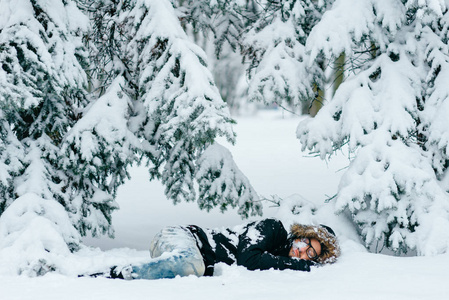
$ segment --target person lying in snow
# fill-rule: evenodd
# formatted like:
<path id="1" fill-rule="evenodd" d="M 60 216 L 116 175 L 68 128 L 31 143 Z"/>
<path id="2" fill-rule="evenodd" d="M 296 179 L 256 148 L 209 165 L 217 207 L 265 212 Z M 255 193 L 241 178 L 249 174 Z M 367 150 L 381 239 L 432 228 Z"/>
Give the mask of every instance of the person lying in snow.
<path id="1" fill-rule="evenodd" d="M 219 232 L 212 230 L 205 230 L 195 225 L 166 227 L 154 237 L 150 247 L 152 260 L 148 263 L 139 266 L 113 267 L 109 277 L 127 279 L 157 279 L 191 275 L 202 276 L 212 276 L 214 271 L 214 264 L 223 262 L 229 265 L 236 263 L 245 267 L 250 270 L 266 270 L 271 268 L 281 270 L 288 269 L 304 271 L 309 271 L 312 265 L 334 263 L 341 252 L 334 232 L 331 228 L 324 225 L 316 226 L 293 224 L 288 233 L 281 222 L 275 219 L 266 219 L 247 224 L 242 234 L 238 234 L 229 229 L 224 232 Z"/>

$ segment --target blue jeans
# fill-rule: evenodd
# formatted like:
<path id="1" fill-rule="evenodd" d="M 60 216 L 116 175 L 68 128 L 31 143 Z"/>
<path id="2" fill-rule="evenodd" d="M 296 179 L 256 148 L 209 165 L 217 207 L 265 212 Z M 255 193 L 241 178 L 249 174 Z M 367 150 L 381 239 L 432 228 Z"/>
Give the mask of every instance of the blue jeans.
<path id="1" fill-rule="evenodd" d="M 186 276 L 190 275 L 203 276 L 205 269 L 204 262 L 195 238 L 189 230 L 181 226 L 171 226 L 163 229 L 156 235 L 151 243 L 150 252 L 152 259 L 149 263 L 144 264 L 140 266 L 134 266 L 132 271 L 133 275 L 136 279 L 150 279 L 173 278 L 177 276 Z"/>

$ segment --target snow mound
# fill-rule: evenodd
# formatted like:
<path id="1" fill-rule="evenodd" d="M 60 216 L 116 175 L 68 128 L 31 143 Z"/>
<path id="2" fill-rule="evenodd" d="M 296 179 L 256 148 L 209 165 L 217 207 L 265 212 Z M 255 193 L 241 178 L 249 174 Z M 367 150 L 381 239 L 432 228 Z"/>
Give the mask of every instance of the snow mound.
<path id="1" fill-rule="evenodd" d="M 0 219 L 0 273 L 19 274 L 26 274 L 30 276 L 39 276 L 51 271 L 57 270 L 59 265 L 65 260 L 70 253 L 79 248 L 80 240 L 80 236 L 69 220 L 68 215 L 61 204 L 55 201 L 43 199 L 35 194 L 29 193 L 18 198 L 5 210 Z"/>

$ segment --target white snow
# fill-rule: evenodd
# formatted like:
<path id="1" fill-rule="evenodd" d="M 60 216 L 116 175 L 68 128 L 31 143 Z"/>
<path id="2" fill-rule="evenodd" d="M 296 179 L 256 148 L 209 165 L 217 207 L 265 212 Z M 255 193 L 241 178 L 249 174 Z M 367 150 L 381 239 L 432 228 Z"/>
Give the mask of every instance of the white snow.
<path id="1" fill-rule="evenodd" d="M 396 299 L 448 299 L 449 293 L 447 267 L 449 263 L 449 255 L 418 257 L 397 257 L 368 253 L 360 243 L 357 236 L 345 218 L 334 215 L 331 205 L 323 206 L 324 200 L 335 193 L 342 173 L 337 171 L 346 166 L 347 162 L 345 155 L 339 154 L 326 164 L 318 158 L 306 157 L 300 150 L 299 141 L 295 139 L 295 132 L 299 119 L 277 110 L 259 113 L 257 117 L 237 118 L 238 124 L 234 127 L 238 135 L 236 146 L 229 147 L 236 162 L 262 197 L 278 196 L 287 199 L 281 209 L 270 207 L 270 203 L 265 203 L 265 217 L 276 216 L 288 224 L 294 221 L 308 223 L 324 223 L 334 229 L 341 243 L 342 256 L 335 264 L 312 269 L 311 273 L 287 270 L 249 271 L 242 267 L 218 264 L 214 277 L 190 277 L 149 281 L 145 280 L 126 281 L 75 276 L 84 270 L 103 270 L 110 265 L 142 261 L 149 257 L 147 249 L 153 235 L 166 225 L 195 224 L 206 227 L 230 227 L 242 223 L 235 210 L 220 214 L 217 209 L 210 212 L 199 211 L 193 203 L 184 203 L 174 206 L 164 198 L 163 187 L 157 182 L 150 183 L 144 166 L 132 168 L 132 179 L 119 189 L 117 201 L 122 208 L 113 214 L 116 231 L 116 239 L 84 239 L 87 244 L 99 246 L 105 251 L 97 249 L 85 249 L 67 258 L 65 274 L 49 273 L 43 277 L 7 276 L 0 272 L 1 292 L 0 299 L 16 300 L 125 299 L 227 299 L 253 299 L 264 300 L 296 298 L 301 299 Z M 0 265 L 1 270 L 8 264 L 2 261 Z"/>

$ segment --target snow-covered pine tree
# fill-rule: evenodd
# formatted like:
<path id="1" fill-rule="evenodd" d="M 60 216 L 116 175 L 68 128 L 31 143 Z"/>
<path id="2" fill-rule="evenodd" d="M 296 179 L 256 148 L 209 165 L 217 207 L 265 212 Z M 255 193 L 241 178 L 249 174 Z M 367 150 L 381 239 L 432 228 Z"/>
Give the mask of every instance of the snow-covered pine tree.
<path id="1" fill-rule="evenodd" d="M 22 163 L 24 158 L 23 147 L 14 134 L 5 118 L 0 107 L 0 216 L 11 203 L 15 199 L 14 194 L 14 178 L 20 173 L 18 172 L 24 168 Z"/>
<path id="2" fill-rule="evenodd" d="M 196 0 L 171 0 L 172 5 L 173 5 L 184 29 L 187 25 L 187 24 L 191 25 L 195 33 L 203 32 L 201 33 L 205 34 L 213 30 L 213 19 L 216 12 L 216 4 L 218 3 L 213 3 L 209 0 L 203 1 L 205 0 L 194 1 Z"/>
<path id="3" fill-rule="evenodd" d="M 304 148 L 316 151 L 324 158 L 346 145 L 354 156 L 341 180 L 335 202 L 338 211 L 349 210 L 367 245 L 378 251 L 385 247 L 399 254 L 413 249 L 420 255 L 436 254 L 447 251 L 449 244 L 449 198 L 447 186 L 441 185 L 447 169 L 447 143 L 444 137 L 448 135 L 447 118 L 447 99 L 449 94 L 447 82 L 448 54 L 447 38 L 448 8 L 445 1 L 434 0 L 424 1 L 406 0 L 384 1 L 337 0 L 312 31 L 307 42 L 307 47 L 313 61 L 321 52 L 331 61 L 342 53 L 346 55 L 348 68 L 346 78 L 330 101 L 321 109 L 316 117 L 299 123 L 297 134 Z"/>
<path id="4" fill-rule="evenodd" d="M 104 78 L 119 78 L 123 99 L 129 105 L 128 120 L 129 137 L 131 133 L 142 141 L 139 151 L 149 162 L 151 178 L 159 178 L 166 187 L 166 195 L 176 203 L 183 200 L 192 201 L 197 200 L 194 180 L 201 180 L 196 174 L 200 168 L 205 169 L 199 163 L 202 154 L 208 146 L 213 144 L 216 136 L 223 136 L 233 143 L 235 137 L 231 127 L 233 122 L 226 107 L 221 98 L 206 64 L 207 60 L 203 50 L 189 40 L 182 27 L 169 0 L 159 1 L 115 1 L 82 1 L 86 9 L 94 17 L 97 35 L 106 38 L 93 44 L 93 51 L 102 70 L 97 74 L 108 74 L 99 78 L 99 86 L 109 86 Z M 231 199 L 215 193 L 215 202 L 225 205 L 226 200 L 233 206 L 239 203 L 245 203 L 245 209 L 241 209 L 242 215 L 261 213 L 260 205 L 256 194 L 243 174 L 237 172 L 234 183 L 229 181 L 227 189 L 235 189 L 235 195 L 249 195 L 241 202 L 237 199 Z M 112 94 L 120 93 L 120 89 L 116 88 Z M 221 166 L 212 166 L 220 171 Z M 121 116 L 127 115 L 122 112 Z"/>
<path id="5" fill-rule="evenodd" d="M 92 81 L 90 91 L 98 97 L 104 94 L 106 90 L 116 77 L 126 75 L 129 62 L 124 61 L 125 57 L 124 51 L 130 38 L 127 33 L 127 29 L 120 19 L 122 12 L 128 10 L 133 1 L 131 0 L 102 0 L 98 1 L 92 0 L 75 0 L 84 13 L 89 16 L 91 26 L 85 35 L 84 39 L 86 46 L 89 50 L 90 61 L 91 63 L 88 67 L 89 74 Z"/>
<path id="6" fill-rule="evenodd" d="M 218 0 L 215 7 L 216 14 L 212 29 L 214 34 L 215 44 L 215 53 L 218 59 L 223 50 L 223 46 L 227 45 L 234 51 L 239 50 L 241 42 L 242 35 L 247 25 L 251 24 L 255 21 L 254 12 L 251 8 L 255 7 L 253 1 L 240 1 Z"/>
<path id="7" fill-rule="evenodd" d="M 447 83 L 449 79 L 449 3 L 445 1 L 428 1 L 427 5 L 421 4 L 416 10 L 417 16 L 423 18 L 423 27 L 420 32 L 426 46 L 424 53 L 424 61 L 428 67 L 426 76 L 423 102 L 423 107 L 419 107 L 420 115 L 419 134 L 418 139 L 425 144 L 421 146 L 431 157 L 433 170 L 438 180 L 438 188 L 434 195 L 434 202 L 426 207 L 429 213 L 422 222 L 426 227 L 421 236 L 428 237 L 432 244 L 428 245 L 420 245 L 422 253 L 437 253 L 449 248 L 449 235 L 444 228 L 448 228 L 449 210 L 449 183 L 448 179 L 449 155 L 449 117 L 449 87 Z"/>
<path id="8" fill-rule="evenodd" d="M 129 128 L 129 118 L 133 111 L 133 101 L 128 93 L 130 87 L 128 64 L 124 59 L 124 52 L 129 39 L 126 30 L 120 22 L 120 12 L 129 8 L 131 1 L 108 0 L 102 1 L 77 0 L 78 4 L 91 19 L 91 26 L 85 35 L 84 40 L 89 50 L 91 64 L 87 69 L 90 76 L 89 98 L 91 103 L 82 110 L 76 123 L 67 134 L 60 149 L 65 154 L 62 163 L 66 176 L 68 177 L 66 190 L 71 202 L 72 220 L 81 234 L 85 235 L 89 232 L 94 236 L 106 234 L 113 238 L 114 231 L 111 225 L 111 213 L 118 207 L 114 200 L 117 189 L 129 177 L 128 167 L 137 160 L 142 149 L 141 143 Z"/>
<path id="9" fill-rule="evenodd" d="M 305 50 L 306 40 L 312 28 L 320 19 L 322 14 L 333 1 L 297 0 L 267 0 L 259 13 L 256 22 L 244 37 L 244 57 L 251 62 L 248 72 L 250 79 L 249 100 L 263 101 L 266 105 L 276 103 L 277 105 L 298 111 L 307 111 L 307 106 L 315 97 L 316 87 L 324 88 L 324 78 L 322 62 L 318 59 L 309 64 Z"/>
<path id="10" fill-rule="evenodd" d="M 183 26 L 191 25 L 195 33 L 201 33 L 214 41 L 216 58 L 220 57 L 223 50 L 223 46 L 226 45 L 231 48 L 234 52 L 239 51 L 243 34 L 247 27 L 255 22 L 257 18 L 257 14 L 259 6 L 255 0 L 216 0 L 212 1 L 208 0 L 171 0 L 181 20 Z"/>
<path id="11" fill-rule="evenodd" d="M 129 177 L 128 168 L 136 159 L 141 147 L 140 141 L 128 128 L 130 99 L 122 89 L 126 85 L 125 80 L 122 76 L 118 76 L 107 89 L 105 93 L 86 108 L 82 117 L 67 134 L 62 147 L 62 151 L 65 155 L 63 161 L 65 173 L 68 178 L 68 190 L 73 192 L 70 194 L 72 213 L 72 219 L 79 232 L 83 235 L 90 231 L 93 236 L 107 234 L 113 238 L 114 233 L 111 223 L 111 214 L 117 207 L 114 200 L 117 189 Z"/>
<path id="12" fill-rule="evenodd" d="M 215 79 L 215 82 L 222 98 L 226 102 L 227 106 L 231 112 L 231 114 L 239 114 L 245 112 L 249 105 L 255 105 L 247 102 L 247 95 L 248 85 L 246 77 L 246 67 L 242 61 L 241 53 L 234 52 L 228 45 L 224 45 L 221 50 L 220 59 L 209 58 L 209 62 L 212 67 L 212 73 Z"/>
<path id="13" fill-rule="evenodd" d="M 182 25 L 186 32 L 197 44 L 201 46 L 208 56 L 208 61 L 216 84 L 223 99 L 226 103 L 231 112 L 238 113 L 246 107 L 246 93 L 247 89 L 245 69 L 241 54 L 241 45 L 244 32 L 250 24 L 255 23 L 258 6 L 254 0 L 241 0 L 225 1 L 221 0 L 217 1 L 203 0 L 171 0 L 174 6 Z"/>
<path id="14" fill-rule="evenodd" d="M 241 216 L 246 218 L 250 215 L 261 215 L 261 206 L 254 202 L 258 200 L 257 194 L 252 187 L 249 181 L 239 169 L 235 163 L 229 150 L 216 142 L 208 147 L 207 147 L 198 160 L 196 178 L 199 184 L 199 194 L 198 201 L 199 207 L 208 211 L 214 207 L 218 206 L 222 212 L 228 209 L 228 207 L 238 208 L 238 212 Z"/>
<path id="15" fill-rule="evenodd" d="M 215 60 L 211 62 L 213 65 L 213 72 L 217 86 L 224 100 L 227 104 L 232 113 L 236 113 L 245 112 L 253 104 L 247 101 L 248 87 L 248 83 L 246 69 L 248 67 L 243 58 L 242 46 L 245 34 L 257 20 L 261 7 L 255 0 L 238 0 L 236 1 L 221 1 L 217 10 L 217 15 L 213 20 L 215 56 Z"/>
<path id="16" fill-rule="evenodd" d="M 137 99 L 142 101 L 146 114 L 145 119 L 135 118 L 142 123 L 132 128 L 139 128 L 139 135 L 155 147 L 155 152 L 151 153 L 151 161 L 150 172 L 153 178 L 160 178 L 166 189 L 165 194 L 176 203 L 182 200 L 190 201 L 197 200 L 193 180 L 202 181 L 196 175 L 198 169 L 202 169 L 200 157 L 207 147 L 213 144 L 217 136 L 225 136 L 230 142 L 234 142 L 234 133 L 231 126 L 233 122 L 226 107 L 219 94 L 206 63 L 207 59 L 204 51 L 188 39 L 177 19 L 174 10 L 169 1 L 138 1 L 127 17 L 133 21 L 132 28 L 136 30 L 130 33 L 133 38 L 130 42 L 128 50 L 129 60 L 135 64 L 133 69 L 139 93 Z M 236 203 L 243 203 L 239 211 L 242 215 L 261 214 L 261 208 L 257 196 L 246 178 L 242 179 L 243 174 L 236 172 L 234 180 L 227 182 L 227 188 L 236 190 L 235 195 L 243 195 L 241 190 L 245 189 L 248 196 L 242 202 L 238 199 L 231 199 L 221 194 L 214 194 L 215 200 L 209 197 L 210 203 L 220 203 L 229 202 L 233 207 Z M 208 163 L 211 169 L 221 170 L 224 165 L 212 166 Z M 242 182 L 250 186 L 242 187 Z M 225 155 L 226 160 L 233 158 Z"/>
<path id="17" fill-rule="evenodd" d="M 86 56 L 80 34 L 87 29 L 88 20 L 78 9 L 74 1 L 48 0 L 22 0 L 16 1 L 0 0 L 0 23 L 0 107 L 2 112 L 1 147 L 6 150 L 1 156 L 1 164 L 7 166 L 6 180 L 9 184 L 1 202 L 4 210 L 1 219 L 2 242 L 1 249 L 7 252 L 12 249 L 19 250 L 22 240 L 17 238 L 29 230 L 42 233 L 32 235 L 27 245 L 34 245 L 37 252 L 58 255 L 62 252 L 76 249 L 80 241 L 73 226 L 66 222 L 62 223 L 53 220 L 69 220 L 67 212 L 73 209 L 67 191 L 67 177 L 63 169 L 60 147 L 64 137 L 76 121 L 79 109 L 86 104 L 85 89 L 88 82 L 84 68 Z M 23 257 L 31 269 L 45 264 L 29 253 Z M 45 248 L 46 243 L 52 244 L 56 240 L 65 242 L 65 250 L 58 246 Z M 45 222 L 53 223 L 54 234 L 47 232 Z M 10 218 L 3 218 L 3 215 L 15 215 Z M 20 218 L 20 227 L 10 222 L 18 223 Z M 62 212 L 64 216 L 53 216 Z"/>

